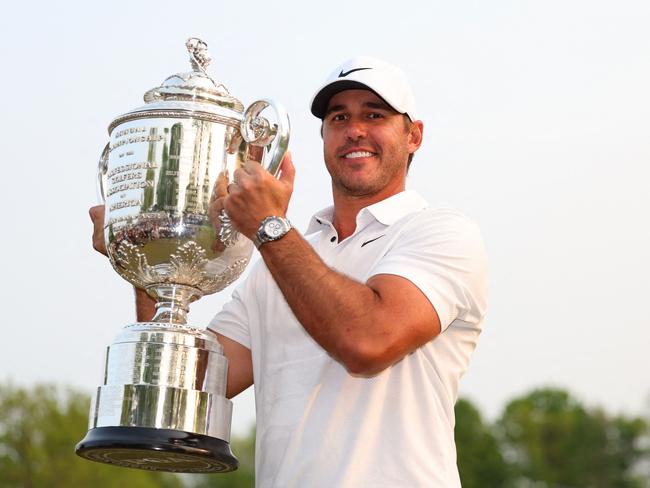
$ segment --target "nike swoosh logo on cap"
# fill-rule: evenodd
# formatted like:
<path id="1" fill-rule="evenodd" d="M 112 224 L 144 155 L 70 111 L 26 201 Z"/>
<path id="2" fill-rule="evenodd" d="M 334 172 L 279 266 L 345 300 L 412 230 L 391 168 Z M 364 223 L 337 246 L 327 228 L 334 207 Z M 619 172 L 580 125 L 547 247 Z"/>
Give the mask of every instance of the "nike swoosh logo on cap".
<path id="1" fill-rule="evenodd" d="M 367 67 L 363 68 L 356 68 L 345 72 L 341 70 L 339 74 L 339 78 L 348 76 L 350 74 L 357 71 L 364 70 L 368 70 L 373 68 Z"/>

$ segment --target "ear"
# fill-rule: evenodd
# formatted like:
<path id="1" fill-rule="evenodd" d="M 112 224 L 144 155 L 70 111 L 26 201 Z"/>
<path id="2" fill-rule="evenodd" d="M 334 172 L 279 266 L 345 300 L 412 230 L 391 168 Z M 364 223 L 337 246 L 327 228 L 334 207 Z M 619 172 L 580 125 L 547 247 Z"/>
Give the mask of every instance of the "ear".
<path id="1" fill-rule="evenodd" d="M 423 121 L 417 120 L 410 124 L 408 138 L 408 144 L 409 152 L 412 153 L 416 152 L 422 144 L 423 136 Z"/>

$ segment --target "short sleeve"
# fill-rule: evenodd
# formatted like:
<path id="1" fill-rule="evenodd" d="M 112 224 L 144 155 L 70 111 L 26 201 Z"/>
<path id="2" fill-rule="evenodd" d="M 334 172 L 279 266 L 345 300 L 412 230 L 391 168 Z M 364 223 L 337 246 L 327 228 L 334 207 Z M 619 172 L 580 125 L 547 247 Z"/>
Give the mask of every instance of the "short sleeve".
<path id="1" fill-rule="evenodd" d="M 478 228 L 470 219 L 457 211 L 449 210 L 425 209 L 405 225 L 384 256 L 370 271 L 369 276 L 381 274 L 390 274 L 404 277 L 416 285 L 429 300 L 439 316 L 442 331 L 446 329 L 454 320 L 458 319 L 471 323 L 480 324 L 487 308 L 487 261 L 483 241 Z"/>
<path id="2" fill-rule="evenodd" d="M 255 283 L 260 270 L 259 261 L 250 273 L 238 287 L 234 291 L 230 301 L 226 303 L 221 311 L 215 315 L 208 326 L 210 330 L 227 337 L 241 344 L 249 349 L 251 348 L 251 333 L 250 329 L 251 317 L 255 312 L 249 308 L 256 306 L 257 302 L 254 298 L 254 293 Z"/>

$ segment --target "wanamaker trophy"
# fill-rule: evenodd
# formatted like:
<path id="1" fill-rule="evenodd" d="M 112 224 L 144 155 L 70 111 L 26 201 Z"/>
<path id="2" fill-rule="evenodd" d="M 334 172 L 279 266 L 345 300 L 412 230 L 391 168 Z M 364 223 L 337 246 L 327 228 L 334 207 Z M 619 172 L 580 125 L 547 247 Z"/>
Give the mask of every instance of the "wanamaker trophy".
<path id="1" fill-rule="evenodd" d="M 76 453 L 87 459 L 126 467 L 173 472 L 224 472 L 236 469 L 238 464 L 229 446 L 232 403 L 225 397 L 228 365 L 221 346 L 213 334 L 186 324 L 189 304 L 203 296 L 218 292 L 238 278 L 249 261 L 254 244 L 234 229 L 224 211 L 212 220 L 208 214 L 210 201 L 225 190 L 235 170 L 251 159 L 260 162 L 271 174 L 277 174 L 289 140 L 289 119 L 284 109 L 268 100 L 257 100 L 244 111 L 243 106 L 223 85 L 214 82 L 205 71 L 210 59 L 205 42 L 195 38 L 186 41 L 193 71 L 173 75 L 144 95 L 145 105 L 120 116 L 109 125 L 110 139 L 99 162 L 99 184 L 106 208 L 104 228 L 110 262 L 118 274 L 156 299 L 156 313 L 151 321 L 127 325 L 107 349 L 103 382 L 92 399 L 88 433 L 76 447 Z M 272 121 L 259 114 L 270 106 Z"/>

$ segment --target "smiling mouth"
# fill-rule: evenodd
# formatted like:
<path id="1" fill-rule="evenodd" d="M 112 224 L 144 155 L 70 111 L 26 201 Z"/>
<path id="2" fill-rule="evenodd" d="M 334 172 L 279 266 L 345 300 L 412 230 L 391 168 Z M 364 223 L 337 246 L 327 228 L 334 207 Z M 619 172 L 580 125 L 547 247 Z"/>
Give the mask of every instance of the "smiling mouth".
<path id="1" fill-rule="evenodd" d="M 355 151 L 348 153 L 343 156 L 345 159 L 364 158 L 371 157 L 375 155 L 376 154 L 371 152 L 365 151 Z"/>

